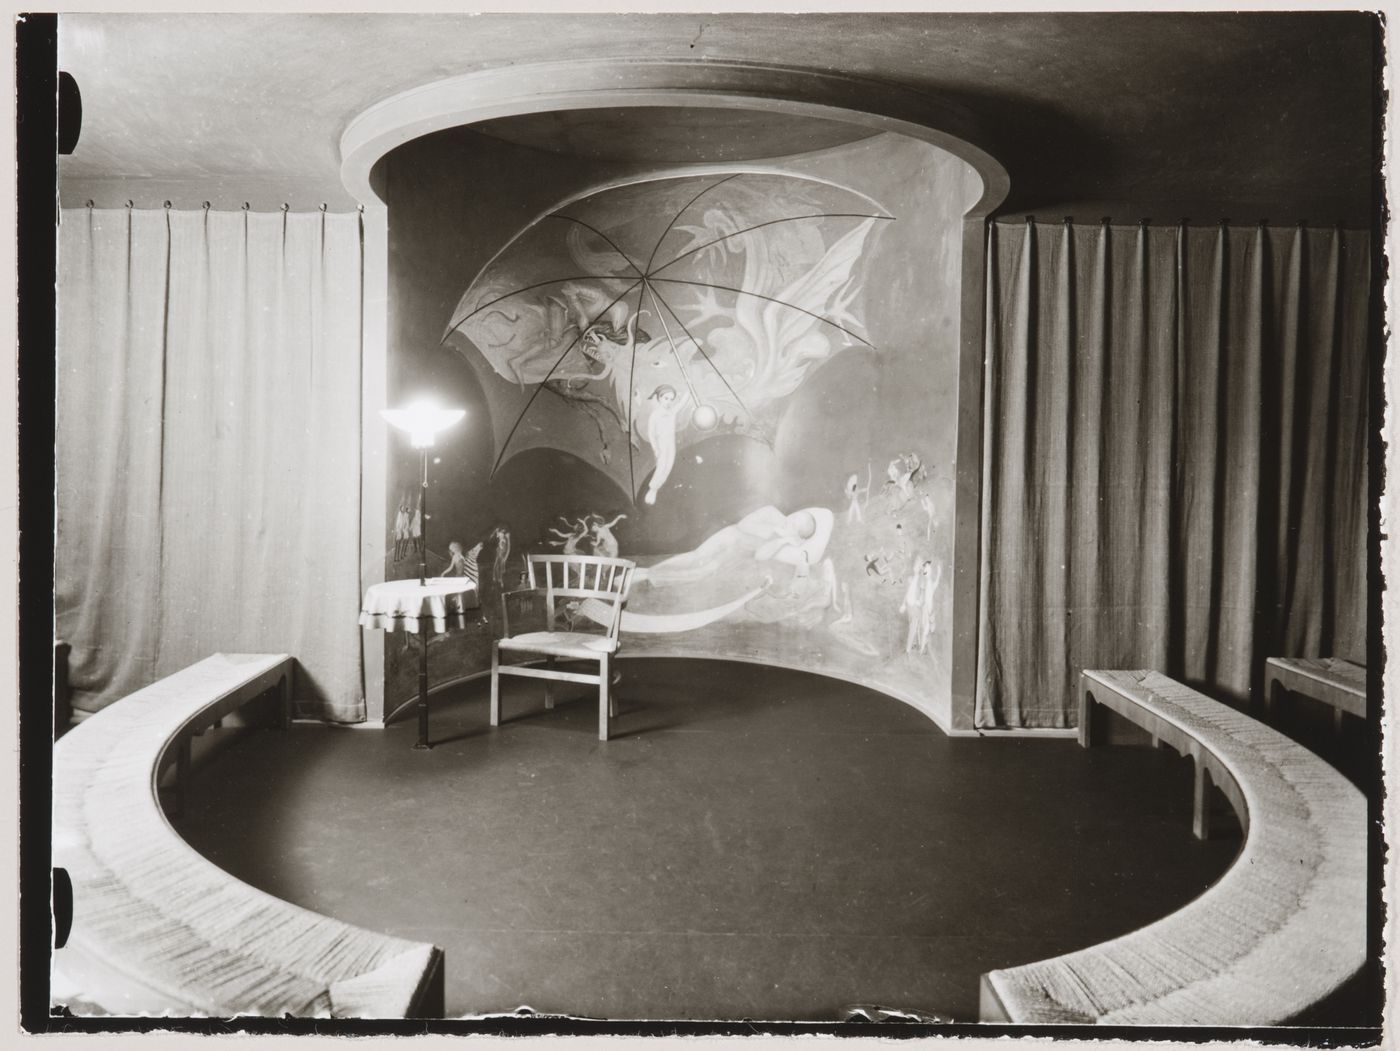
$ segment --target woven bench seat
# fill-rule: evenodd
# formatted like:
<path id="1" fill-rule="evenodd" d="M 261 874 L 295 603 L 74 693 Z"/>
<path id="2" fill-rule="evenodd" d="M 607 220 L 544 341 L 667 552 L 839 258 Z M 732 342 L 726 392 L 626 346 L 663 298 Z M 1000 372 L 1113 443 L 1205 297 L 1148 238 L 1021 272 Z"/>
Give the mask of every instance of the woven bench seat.
<path id="1" fill-rule="evenodd" d="M 293 664 L 286 655 L 217 654 L 124 698 L 76 726 L 56 744 L 54 756 L 53 865 L 66 869 L 73 884 L 73 925 L 67 944 L 53 953 L 54 988 L 70 990 L 76 1002 L 110 1014 L 144 1016 L 401 1017 L 442 1013 L 442 953 L 437 947 L 366 931 L 286 902 L 235 879 L 194 850 L 172 828 L 156 794 L 161 772 L 195 732 L 270 690 L 277 690 L 285 707 Z"/>
<path id="2" fill-rule="evenodd" d="M 1135 932 L 1076 952 L 982 975 L 983 1021 L 1157 1025 L 1266 1025 L 1283 1023 L 1335 991 L 1365 965 L 1367 942 L 1367 807 L 1363 795 L 1329 765 L 1290 739 L 1244 714 L 1153 671 L 1085 671 L 1081 680 L 1081 744 L 1091 744 L 1091 704 L 1102 704 L 1146 727 L 1153 737 L 1196 759 L 1198 771 L 1198 831 L 1202 822 L 1200 785 L 1206 776 L 1220 786 L 1239 814 L 1245 837 L 1239 857 L 1219 881 L 1182 909 Z"/>

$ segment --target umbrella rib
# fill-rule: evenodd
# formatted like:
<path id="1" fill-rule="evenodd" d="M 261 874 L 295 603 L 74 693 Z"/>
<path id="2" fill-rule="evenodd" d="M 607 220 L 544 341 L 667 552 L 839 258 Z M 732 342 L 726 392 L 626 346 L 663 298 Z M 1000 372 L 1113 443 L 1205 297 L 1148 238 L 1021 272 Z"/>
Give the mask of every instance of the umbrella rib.
<path id="1" fill-rule="evenodd" d="M 714 289 L 752 296 L 802 313 L 841 331 L 861 343 L 874 349 L 874 345 L 862 337 L 841 325 L 818 314 L 782 300 L 745 289 L 713 283 L 669 278 L 648 278 L 649 281 L 678 284 L 690 286 Z"/>
<path id="2" fill-rule="evenodd" d="M 648 274 L 662 243 L 681 216 L 701 197 L 712 190 L 737 177 L 742 173 L 736 172 L 706 187 L 699 192 L 674 215 L 656 242 L 647 263 Z"/>
<path id="3" fill-rule="evenodd" d="M 812 219 L 839 218 L 852 218 L 875 219 L 892 221 L 895 217 L 884 215 L 875 215 L 863 213 L 819 213 L 810 215 L 794 216 L 771 220 L 724 235 L 704 244 L 680 254 L 666 263 L 648 272 L 649 278 L 655 275 L 688 257 L 731 238 L 777 224 Z"/>
<path id="4" fill-rule="evenodd" d="M 521 411 L 502 445 L 501 449 L 491 470 L 490 477 L 494 476 L 500 465 L 511 440 L 536 398 L 562 362 L 583 337 L 584 333 L 613 307 L 642 282 L 638 279 L 595 315 L 589 325 L 581 329 L 579 334 L 566 348 L 543 378 L 537 385 Z"/>
<path id="5" fill-rule="evenodd" d="M 699 341 L 690 331 L 683 320 L 670 303 L 661 296 L 649 281 L 647 286 L 653 297 L 669 311 L 690 340 L 733 397 L 743 411 L 748 415 L 752 416 L 742 399 L 734 389 L 718 366 L 714 363 Z"/>
<path id="6" fill-rule="evenodd" d="M 573 222 L 589 230 L 602 239 L 640 276 L 644 273 L 617 244 L 595 227 L 574 217 L 558 213 L 554 213 L 547 217 Z"/>
<path id="7" fill-rule="evenodd" d="M 482 304 L 450 325 L 440 342 L 440 346 L 458 328 L 477 314 L 502 301 L 525 292 L 555 284 L 580 280 L 625 281 L 632 279 L 608 275 L 583 274 L 553 279 L 521 287 Z"/>
<path id="8" fill-rule="evenodd" d="M 633 436 L 635 392 L 635 369 L 637 354 L 636 340 L 633 338 L 627 390 L 627 446 L 629 458 L 629 495 L 635 508 L 636 502 L 635 463 Z M 641 290 L 638 294 L 637 315 L 641 313 L 643 296 L 646 286 L 644 280 L 637 283 Z"/>

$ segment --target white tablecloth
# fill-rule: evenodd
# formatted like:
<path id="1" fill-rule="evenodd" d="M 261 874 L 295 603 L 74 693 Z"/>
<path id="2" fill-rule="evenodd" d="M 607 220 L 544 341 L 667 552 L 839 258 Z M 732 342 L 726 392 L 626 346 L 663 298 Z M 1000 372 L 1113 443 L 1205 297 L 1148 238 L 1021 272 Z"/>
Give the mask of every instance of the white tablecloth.
<path id="1" fill-rule="evenodd" d="M 362 627 L 391 630 L 400 627 L 416 634 L 425 627 L 441 633 L 452 627 L 463 627 L 468 622 L 464 611 L 478 609 L 479 599 L 476 584 L 467 577 L 429 578 L 422 586 L 416 578 L 388 581 L 370 586 L 363 600 L 359 623 Z"/>

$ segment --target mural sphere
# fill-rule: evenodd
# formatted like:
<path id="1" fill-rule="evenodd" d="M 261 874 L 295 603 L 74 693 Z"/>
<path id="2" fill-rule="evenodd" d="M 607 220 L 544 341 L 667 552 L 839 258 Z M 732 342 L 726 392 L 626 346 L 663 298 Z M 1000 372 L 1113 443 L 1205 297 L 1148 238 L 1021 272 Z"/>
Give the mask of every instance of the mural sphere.
<path id="1" fill-rule="evenodd" d="M 691 422 L 698 430 L 705 431 L 713 430 L 718 425 L 718 416 L 713 406 L 706 404 L 702 404 L 695 409 L 691 418 Z"/>

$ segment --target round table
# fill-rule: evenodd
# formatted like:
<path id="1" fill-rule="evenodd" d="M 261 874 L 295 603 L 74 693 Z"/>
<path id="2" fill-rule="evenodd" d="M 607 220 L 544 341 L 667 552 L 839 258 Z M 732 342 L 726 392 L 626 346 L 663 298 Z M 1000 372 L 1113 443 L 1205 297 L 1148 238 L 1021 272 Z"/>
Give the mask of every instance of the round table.
<path id="1" fill-rule="evenodd" d="M 359 619 L 360 627 L 373 629 L 394 630 L 401 627 L 408 632 L 421 635 L 418 713 L 419 733 L 415 748 L 428 749 L 428 668 L 427 664 L 428 632 L 445 632 L 454 627 L 464 627 L 467 622 L 466 611 L 479 608 L 479 594 L 476 582 L 469 577 L 440 577 L 427 579 L 421 585 L 417 579 L 394 580 L 372 585 L 365 594 Z"/>

